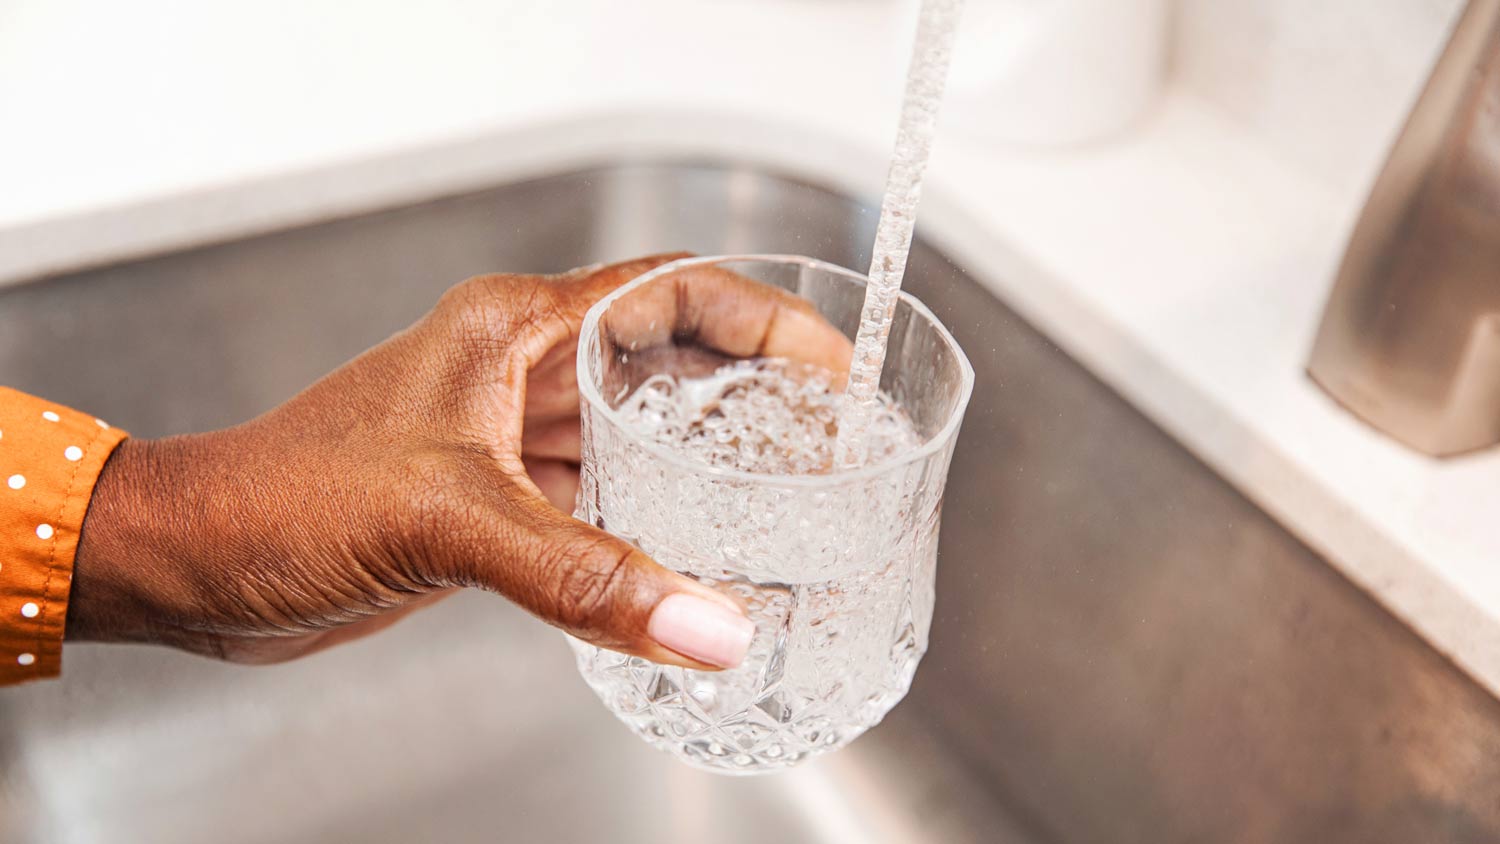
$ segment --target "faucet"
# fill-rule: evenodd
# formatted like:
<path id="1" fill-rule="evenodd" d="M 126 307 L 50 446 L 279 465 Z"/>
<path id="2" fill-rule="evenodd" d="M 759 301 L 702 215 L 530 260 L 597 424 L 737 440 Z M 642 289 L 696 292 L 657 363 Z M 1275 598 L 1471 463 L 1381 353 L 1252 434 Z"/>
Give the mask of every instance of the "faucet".
<path id="1" fill-rule="evenodd" d="M 1405 444 L 1433 456 L 1448 456 L 1500 443 L 1500 0 L 1470 0 L 1373 188 L 1347 248 L 1310 357 L 1308 371 L 1313 380 L 1354 414 Z"/>

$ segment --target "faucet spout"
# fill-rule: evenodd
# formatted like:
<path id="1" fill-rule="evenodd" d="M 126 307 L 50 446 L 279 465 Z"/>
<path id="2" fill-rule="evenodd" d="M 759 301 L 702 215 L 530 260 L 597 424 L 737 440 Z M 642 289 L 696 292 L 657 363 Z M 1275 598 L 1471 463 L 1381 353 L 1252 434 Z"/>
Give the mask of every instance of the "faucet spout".
<path id="1" fill-rule="evenodd" d="M 1470 0 L 1374 186 L 1348 246 L 1309 361 L 1308 371 L 1315 382 L 1356 415 L 1405 444 L 1431 455 L 1448 456 L 1500 443 L 1500 0 Z"/>

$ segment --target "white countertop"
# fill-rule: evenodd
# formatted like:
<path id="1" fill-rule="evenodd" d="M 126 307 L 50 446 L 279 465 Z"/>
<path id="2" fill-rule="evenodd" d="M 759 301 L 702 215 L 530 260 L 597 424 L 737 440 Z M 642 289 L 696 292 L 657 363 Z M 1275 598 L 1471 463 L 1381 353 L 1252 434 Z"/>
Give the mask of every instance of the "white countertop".
<path id="1" fill-rule="evenodd" d="M 287 4 L 89 4 L 18 0 L 0 11 L 0 283 L 400 203 L 629 154 L 733 157 L 803 173 L 865 196 L 879 191 L 894 127 L 908 5 L 887 0 L 642 0 L 627 4 L 595 0 L 363 4 L 356 20 L 335 0 Z M 1306 355 L 1360 198 L 1278 158 L 1210 102 L 1173 90 L 1142 123 L 1117 141 L 1064 151 L 1017 151 L 941 131 L 921 215 L 920 231 L 1495 693 L 1500 693 L 1500 519 L 1500 449 L 1443 462 L 1424 458 L 1379 435 L 1340 409 L 1303 375 Z M 1420 76 L 1387 95 L 1410 100 Z"/>

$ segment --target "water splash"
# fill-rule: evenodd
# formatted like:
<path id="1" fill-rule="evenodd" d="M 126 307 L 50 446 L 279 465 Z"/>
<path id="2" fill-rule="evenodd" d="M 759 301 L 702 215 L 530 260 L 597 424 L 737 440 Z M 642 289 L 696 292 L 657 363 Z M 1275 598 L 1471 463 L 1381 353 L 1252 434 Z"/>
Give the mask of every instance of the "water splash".
<path id="1" fill-rule="evenodd" d="M 810 365 L 772 358 L 755 358 L 731 363 L 704 377 L 685 377 L 657 374 L 646 380 L 618 409 L 626 426 L 641 436 L 708 465 L 761 473 L 799 475 L 828 473 L 832 468 L 836 411 L 842 396 L 831 387 L 835 373 Z M 864 458 L 873 463 L 918 446 L 921 440 L 910 421 L 886 394 L 876 394 L 877 407 L 862 440 Z"/>

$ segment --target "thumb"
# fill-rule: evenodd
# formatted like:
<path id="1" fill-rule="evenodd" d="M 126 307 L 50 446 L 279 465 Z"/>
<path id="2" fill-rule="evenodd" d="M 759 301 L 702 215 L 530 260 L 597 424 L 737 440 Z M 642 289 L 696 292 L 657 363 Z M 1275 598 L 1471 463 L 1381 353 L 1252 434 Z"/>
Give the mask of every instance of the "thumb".
<path id="1" fill-rule="evenodd" d="M 743 660 L 756 628 L 733 599 L 697 581 L 665 569 L 628 542 L 561 513 L 523 481 L 512 481 L 503 516 L 508 523 L 511 551 L 504 560 L 478 573 L 483 581 L 540 618 L 591 644 L 663 663 L 710 670 L 735 667 Z"/>

